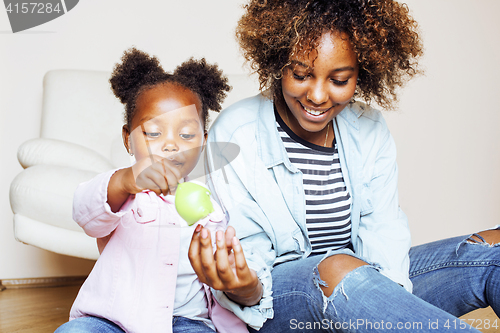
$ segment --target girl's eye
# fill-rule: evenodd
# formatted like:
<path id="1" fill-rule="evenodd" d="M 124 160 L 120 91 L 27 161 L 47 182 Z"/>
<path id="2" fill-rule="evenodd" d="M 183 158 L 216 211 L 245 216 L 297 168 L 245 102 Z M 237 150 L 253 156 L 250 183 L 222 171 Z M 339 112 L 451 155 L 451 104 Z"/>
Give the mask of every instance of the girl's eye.
<path id="1" fill-rule="evenodd" d="M 159 137 L 161 133 L 157 132 L 143 132 L 144 135 L 150 138 L 155 138 Z"/>
<path id="2" fill-rule="evenodd" d="M 342 86 L 347 85 L 347 84 L 349 80 L 350 79 L 348 79 L 344 81 L 343 81 L 332 79 L 332 81 L 335 85 Z"/>
<path id="3" fill-rule="evenodd" d="M 193 134 L 180 134 L 180 137 L 183 139 L 188 140 L 193 138 L 196 136 Z"/>

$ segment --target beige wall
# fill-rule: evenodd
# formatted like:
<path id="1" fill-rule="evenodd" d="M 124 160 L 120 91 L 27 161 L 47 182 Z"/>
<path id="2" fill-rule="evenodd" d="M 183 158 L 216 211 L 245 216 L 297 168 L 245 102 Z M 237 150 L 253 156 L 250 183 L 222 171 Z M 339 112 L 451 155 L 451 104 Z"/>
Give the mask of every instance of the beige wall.
<path id="1" fill-rule="evenodd" d="M 500 211 L 500 135 L 496 128 L 500 125 L 500 112 L 496 97 L 500 94 L 500 41 L 498 35 L 500 25 L 494 16 L 500 9 L 500 2 L 493 0 L 414 0 L 407 2 L 421 26 L 427 53 L 422 62 L 428 73 L 408 85 L 401 96 L 400 111 L 386 115 L 397 143 L 399 155 L 401 205 L 409 217 L 415 244 L 470 232 L 496 224 Z M 188 1 L 81 0 L 74 9 L 62 17 L 23 33 L 11 34 L 6 12 L 0 9 L 0 147 L 2 154 L 0 181 L 0 278 L 15 278 L 78 275 L 85 274 L 91 269 L 92 262 L 58 255 L 16 242 L 13 237 L 12 216 L 8 196 L 10 182 L 21 170 L 16 158 L 17 147 L 24 141 L 38 136 L 43 75 L 47 70 L 59 68 L 110 70 L 125 48 L 133 45 L 159 56 L 165 68 L 170 69 L 190 56 L 204 56 L 210 61 L 219 63 L 226 73 L 241 73 L 245 71 L 233 37 L 234 27 L 244 0 Z"/>
<path id="2" fill-rule="evenodd" d="M 422 63 L 426 70 L 426 75 L 410 83 L 401 96 L 400 111 L 387 117 L 398 147 L 400 174 L 400 190 L 401 206 L 408 215 L 414 239 L 414 244 L 467 233 L 499 224 L 500 207 L 500 107 L 498 100 L 500 93 L 500 24 L 496 15 L 500 9 L 500 2 L 495 0 L 411 0 L 408 4 L 421 26 L 426 53 Z"/>

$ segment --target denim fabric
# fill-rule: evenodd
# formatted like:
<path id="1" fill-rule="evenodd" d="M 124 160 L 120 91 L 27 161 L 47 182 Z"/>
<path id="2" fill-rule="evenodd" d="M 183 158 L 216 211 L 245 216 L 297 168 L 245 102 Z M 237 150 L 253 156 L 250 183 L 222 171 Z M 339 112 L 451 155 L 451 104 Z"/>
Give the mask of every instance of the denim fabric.
<path id="1" fill-rule="evenodd" d="M 409 293 L 399 285 L 381 274 L 376 267 L 369 265 L 362 266 L 350 272 L 337 286 L 329 297 L 324 296 L 318 285 L 325 284 L 319 277 L 317 266 L 324 257 L 314 256 L 277 265 L 272 273 L 274 318 L 266 321 L 260 332 L 381 332 L 385 331 L 410 332 L 478 332 L 475 328 L 455 318 L 475 309 L 490 305 L 498 315 L 500 308 L 500 246 L 470 241 L 467 235 L 418 246 L 411 249 L 410 256 L 411 267 L 410 274 L 414 287 L 414 294 Z"/>
<path id="2" fill-rule="evenodd" d="M 90 332 L 95 333 L 124 333 L 124 331 L 118 326 L 110 321 L 102 318 L 88 316 L 90 317 L 81 317 L 70 321 L 64 324 L 57 329 L 54 333 L 86 333 Z"/>
<path id="3" fill-rule="evenodd" d="M 113 323 L 103 318 L 94 317 L 88 316 L 90 317 L 81 317 L 68 322 L 58 328 L 55 333 L 122 333 L 126 332 Z M 216 332 L 203 322 L 183 317 L 174 316 L 172 325 L 173 327 L 173 333 L 193 333 Z"/>
<path id="4" fill-rule="evenodd" d="M 410 277 L 414 285 L 413 293 L 419 297 L 456 316 L 460 316 L 475 309 L 491 306 L 495 313 L 500 317 L 500 248 L 498 244 L 490 245 L 482 241 L 477 242 L 466 236 L 462 236 L 413 247 L 410 251 Z"/>
<path id="5" fill-rule="evenodd" d="M 216 332 L 202 321 L 193 320 L 188 318 L 182 317 L 174 317 L 173 322 L 173 333 L 201 333 L 205 332 L 210 333 Z"/>

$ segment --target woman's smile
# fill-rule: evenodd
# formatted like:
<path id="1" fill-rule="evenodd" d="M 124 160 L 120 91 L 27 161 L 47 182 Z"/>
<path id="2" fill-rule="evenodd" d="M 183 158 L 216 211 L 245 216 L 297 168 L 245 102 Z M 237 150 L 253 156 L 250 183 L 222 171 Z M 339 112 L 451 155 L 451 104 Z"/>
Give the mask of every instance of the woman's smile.
<path id="1" fill-rule="evenodd" d="M 332 108 L 323 109 L 319 109 L 309 108 L 305 106 L 301 104 L 301 105 L 306 112 L 314 116 L 318 116 L 323 114 L 330 110 Z"/>

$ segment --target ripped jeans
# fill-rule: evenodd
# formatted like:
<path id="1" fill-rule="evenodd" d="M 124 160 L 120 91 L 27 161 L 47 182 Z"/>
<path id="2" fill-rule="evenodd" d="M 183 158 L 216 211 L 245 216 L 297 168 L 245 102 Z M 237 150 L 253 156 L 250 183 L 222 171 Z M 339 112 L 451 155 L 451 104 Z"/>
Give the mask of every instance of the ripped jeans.
<path id="1" fill-rule="evenodd" d="M 414 286 L 413 294 L 381 274 L 372 266 L 366 265 L 359 267 L 348 273 L 336 287 L 330 297 L 325 297 L 319 287 L 322 282 L 319 276 L 317 266 L 324 256 L 314 256 L 281 264 L 275 267 L 272 273 L 273 281 L 273 298 L 274 318 L 266 321 L 263 327 L 257 332 L 382 332 L 386 331 L 399 332 L 480 332 L 467 323 L 460 321 L 457 317 L 478 308 L 490 306 L 500 316 L 500 246 L 491 246 L 464 236 L 439 241 L 414 247 L 410 251 L 410 277 Z M 495 324 L 500 327 L 500 320 Z M 492 322 L 487 325 L 496 325 Z"/>

